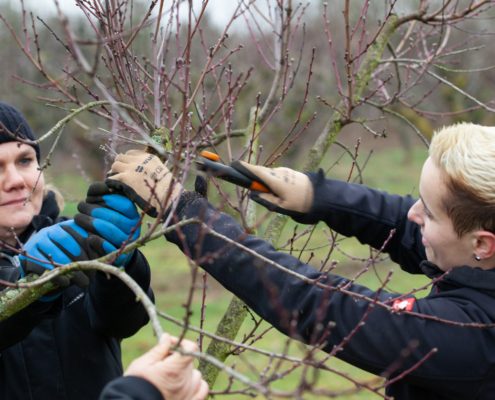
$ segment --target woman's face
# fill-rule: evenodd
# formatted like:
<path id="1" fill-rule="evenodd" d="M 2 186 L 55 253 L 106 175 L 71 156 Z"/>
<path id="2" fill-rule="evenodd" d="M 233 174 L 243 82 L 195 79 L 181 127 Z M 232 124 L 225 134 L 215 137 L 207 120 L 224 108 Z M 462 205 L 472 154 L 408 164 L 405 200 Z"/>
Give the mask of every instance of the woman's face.
<path id="1" fill-rule="evenodd" d="M 15 245 L 16 239 L 13 232 L 17 235 L 21 234 L 31 222 L 34 216 L 39 214 L 42 205 L 44 188 L 44 181 L 43 174 L 40 173 L 35 151 L 31 146 L 16 142 L 7 142 L 0 145 L 0 239 Z"/>
<path id="2" fill-rule="evenodd" d="M 447 187 L 442 177 L 442 172 L 429 157 L 423 167 L 419 184 L 420 198 L 410 209 L 408 213 L 408 219 L 420 226 L 422 235 L 422 241 L 426 251 L 427 259 L 444 271 L 454 267 L 473 264 L 474 246 L 477 241 L 473 231 L 459 237 L 454 230 L 452 222 L 443 209 L 441 201 L 447 194 Z"/>

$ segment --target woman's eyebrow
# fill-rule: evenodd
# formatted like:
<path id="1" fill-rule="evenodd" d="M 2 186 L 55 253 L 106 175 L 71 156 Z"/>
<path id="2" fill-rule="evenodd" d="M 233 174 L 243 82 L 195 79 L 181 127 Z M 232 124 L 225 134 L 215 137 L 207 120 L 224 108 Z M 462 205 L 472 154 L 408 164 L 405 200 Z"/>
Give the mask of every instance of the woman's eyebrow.
<path id="1" fill-rule="evenodd" d="M 35 156 L 35 153 L 29 149 L 25 149 L 21 151 L 16 155 L 16 158 L 28 156 Z"/>

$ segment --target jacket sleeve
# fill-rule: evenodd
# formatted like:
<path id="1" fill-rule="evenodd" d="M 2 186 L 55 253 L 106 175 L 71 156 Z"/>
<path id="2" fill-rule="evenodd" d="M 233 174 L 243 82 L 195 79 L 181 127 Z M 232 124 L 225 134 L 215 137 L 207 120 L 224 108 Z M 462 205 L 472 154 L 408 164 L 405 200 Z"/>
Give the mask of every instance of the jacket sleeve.
<path id="1" fill-rule="evenodd" d="M 106 335 L 118 338 L 125 338 L 133 335 L 143 326 L 149 321 L 149 317 L 141 303 L 137 300 L 135 295 L 127 285 L 116 277 L 107 275 L 97 270 L 91 282 L 89 288 L 89 296 L 86 298 L 90 322 L 94 329 L 99 331 Z M 150 286 L 150 269 L 147 261 L 143 254 L 135 250 L 133 255 L 125 268 L 126 271 L 148 295 L 154 301 L 154 296 Z"/>
<path id="2" fill-rule="evenodd" d="M 157 388 L 145 379 L 134 376 L 125 376 L 114 379 L 107 384 L 100 395 L 99 400 L 165 400 Z"/>
<path id="3" fill-rule="evenodd" d="M 277 251 L 265 241 L 245 233 L 232 217 L 217 211 L 202 198 L 196 198 L 179 207 L 177 211 L 181 219 L 201 219 L 214 233 L 204 228 L 198 223 L 191 223 L 167 234 L 168 240 L 178 245 L 184 253 L 194 260 L 226 288 L 237 296 L 259 315 L 283 333 L 306 343 L 321 345 L 326 352 L 336 351 L 336 356 L 372 373 L 382 373 L 394 365 L 399 365 L 401 370 L 416 364 L 434 348 L 446 341 L 440 335 L 448 335 L 449 325 L 431 331 L 432 339 L 427 339 L 427 321 L 407 314 L 394 312 L 376 303 L 381 302 L 391 306 L 399 295 L 380 291 L 373 291 L 363 286 L 355 284 L 340 276 L 321 273 L 288 254 Z M 450 308 L 438 313 L 457 318 L 462 314 Z M 424 313 L 437 313 L 425 299 Z M 431 369 L 417 368 L 415 373 L 429 376 Z M 433 363 L 431 368 L 444 369 Z M 408 352 L 404 360 L 400 357 Z M 452 350 L 446 354 L 456 354 Z M 343 344 L 340 349 L 334 347 Z"/>
<path id="4" fill-rule="evenodd" d="M 314 224 L 320 221 L 325 222 L 330 228 L 347 237 L 355 237 L 362 243 L 384 251 L 389 254 L 392 260 L 397 263 L 406 271 L 412 273 L 423 273 L 419 267 L 420 262 L 426 259 L 425 250 L 421 240 L 421 233 L 418 225 L 408 220 L 407 215 L 408 211 L 415 201 L 411 196 L 405 196 L 391 195 L 362 185 L 324 178 L 323 174 L 320 172 L 309 174 L 314 190 L 314 200 L 311 210 L 306 214 L 294 219 L 298 222 L 309 224 Z"/>
<path id="5" fill-rule="evenodd" d="M 60 298 L 52 302 L 48 302 L 36 301 L 10 317 L 0 322 L 0 351 L 22 340 L 45 318 L 50 318 L 60 313 L 62 302 Z M 18 268 L 13 265 L 3 265 L 0 269 L 0 279 L 5 281 L 14 282 L 18 281 L 19 275 Z"/>

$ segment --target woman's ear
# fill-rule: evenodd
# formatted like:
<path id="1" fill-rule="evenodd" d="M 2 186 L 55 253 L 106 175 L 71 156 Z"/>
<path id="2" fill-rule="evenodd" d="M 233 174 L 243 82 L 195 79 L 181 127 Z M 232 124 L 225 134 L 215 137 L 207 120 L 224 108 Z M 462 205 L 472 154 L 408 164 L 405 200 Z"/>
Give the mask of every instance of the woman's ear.
<path id="1" fill-rule="evenodd" d="M 495 234 L 491 232 L 487 231 L 478 231 L 475 235 L 475 245 L 474 254 L 482 260 L 492 258 L 495 254 Z"/>

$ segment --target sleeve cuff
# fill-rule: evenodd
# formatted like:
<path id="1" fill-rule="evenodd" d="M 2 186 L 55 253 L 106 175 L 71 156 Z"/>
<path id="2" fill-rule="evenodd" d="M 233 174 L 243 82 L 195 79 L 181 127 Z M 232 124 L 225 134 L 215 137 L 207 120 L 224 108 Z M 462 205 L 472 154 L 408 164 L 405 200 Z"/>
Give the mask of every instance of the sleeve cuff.
<path id="1" fill-rule="evenodd" d="M 113 380 L 106 385 L 101 394 L 99 400 L 165 400 L 158 389 L 150 382 L 143 378 L 135 376 L 123 376 Z"/>

